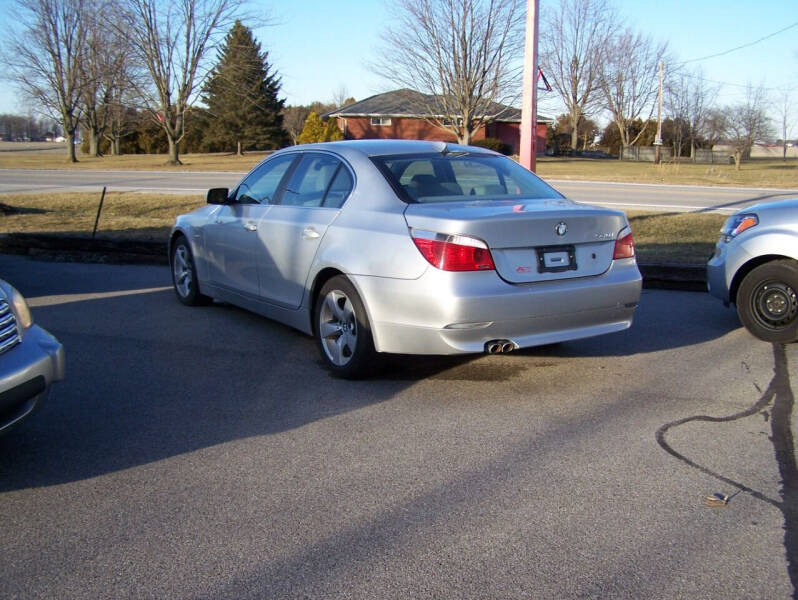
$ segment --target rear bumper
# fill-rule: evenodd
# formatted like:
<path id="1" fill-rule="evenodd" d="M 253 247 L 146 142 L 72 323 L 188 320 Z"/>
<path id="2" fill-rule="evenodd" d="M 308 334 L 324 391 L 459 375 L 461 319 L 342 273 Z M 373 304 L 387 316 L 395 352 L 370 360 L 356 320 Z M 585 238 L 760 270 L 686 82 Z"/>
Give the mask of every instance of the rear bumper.
<path id="1" fill-rule="evenodd" d="M 486 342 L 497 339 L 511 340 L 516 348 L 527 347 L 593 336 L 622 330 L 630 327 L 640 296 L 642 279 L 633 259 L 615 260 L 610 269 L 600 276 L 527 284 L 508 284 L 494 272 L 450 273 L 431 268 L 416 281 L 356 276 L 352 277 L 367 305 L 376 349 L 382 352 L 418 354 L 450 354 L 483 352 Z"/>
<path id="2" fill-rule="evenodd" d="M 34 325 L 25 332 L 22 343 L 0 356 L 0 434 L 4 433 L 34 412 L 48 396 L 52 383 L 63 379 L 65 374 L 65 359 L 63 347 L 54 337 L 40 327 Z"/>

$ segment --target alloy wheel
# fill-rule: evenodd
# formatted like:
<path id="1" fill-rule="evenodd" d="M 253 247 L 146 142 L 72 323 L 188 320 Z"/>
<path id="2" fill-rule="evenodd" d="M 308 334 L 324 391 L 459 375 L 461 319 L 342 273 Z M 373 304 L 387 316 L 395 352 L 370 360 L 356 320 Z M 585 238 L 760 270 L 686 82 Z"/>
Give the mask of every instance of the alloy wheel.
<path id="1" fill-rule="evenodd" d="M 319 333 L 324 351 L 331 362 L 338 366 L 344 366 L 350 361 L 356 350 L 358 332 L 357 327 L 357 320 L 352 302 L 346 294 L 339 290 L 331 290 L 323 299 L 319 317 Z"/>
<path id="2" fill-rule="evenodd" d="M 191 292 L 193 277 L 192 261 L 187 248 L 184 244 L 179 244 L 175 250 L 173 260 L 173 272 L 175 288 L 180 296 L 184 298 L 188 297 Z"/>

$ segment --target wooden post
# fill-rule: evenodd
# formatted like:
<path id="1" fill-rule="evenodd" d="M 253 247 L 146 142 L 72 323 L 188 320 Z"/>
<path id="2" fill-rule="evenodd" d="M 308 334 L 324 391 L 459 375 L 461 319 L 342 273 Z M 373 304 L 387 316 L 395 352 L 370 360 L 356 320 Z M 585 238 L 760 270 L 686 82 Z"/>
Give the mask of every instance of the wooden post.
<path id="1" fill-rule="evenodd" d="M 96 238 L 95 237 L 101 213 L 106 192 L 106 185 L 103 188 L 101 197 L 96 216 L 93 230 L 92 235 L 92 239 Z"/>
<path id="2" fill-rule="evenodd" d="M 526 22 L 524 67 L 523 78 L 522 111 L 520 139 L 520 149 L 519 164 L 534 172 L 536 168 L 537 109 L 538 43 L 538 32 L 539 0 L 528 0 Z"/>

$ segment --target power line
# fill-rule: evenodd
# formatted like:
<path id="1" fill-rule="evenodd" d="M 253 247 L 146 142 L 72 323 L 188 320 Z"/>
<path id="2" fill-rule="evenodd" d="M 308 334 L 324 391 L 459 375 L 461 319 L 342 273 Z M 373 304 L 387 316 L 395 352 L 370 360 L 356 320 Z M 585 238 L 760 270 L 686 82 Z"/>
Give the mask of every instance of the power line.
<path id="1" fill-rule="evenodd" d="M 730 49 L 725 51 L 713 54 L 698 58 L 692 59 L 678 63 L 682 65 L 705 60 L 712 58 L 723 56 L 736 51 L 742 49 L 752 46 L 778 35 L 797 26 L 798 26 L 798 21 L 777 31 L 756 40 Z"/>
<path id="2" fill-rule="evenodd" d="M 702 81 L 726 87 L 730 87 L 744 89 L 751 87 L 751 84 L 742 84 L 716 80 L 708 78 L 693 72 L 679 72 L 680 75 L 688 78 Z M 791 91 L 798 88 L 798 82 L 793 82 L 780 85 L 764 87 L 765 86 L 759 86 L 765 91 Z"/>

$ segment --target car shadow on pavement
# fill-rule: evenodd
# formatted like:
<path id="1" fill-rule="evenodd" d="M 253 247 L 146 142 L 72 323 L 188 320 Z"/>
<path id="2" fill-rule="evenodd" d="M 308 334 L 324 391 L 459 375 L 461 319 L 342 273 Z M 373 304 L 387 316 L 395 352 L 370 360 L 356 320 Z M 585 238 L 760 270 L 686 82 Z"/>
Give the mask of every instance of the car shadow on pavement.
<path id="1" fill-rule="evenodd" d="M 475 355 L 455 357 L 388 356 L 375 376 L 362 381 L 345 381 L 331 376 L 322 366 L 312 337 L 227 304 L 190 308 L 178 304 L 169 286 L 169 272 L 167 268 L 36 263 L 18 260 L 0 262 L 9 281 L 18 281 L 34 307 L 34 318 L 64 343 L 67 360 L 67 379 L 57 384 L 44 408 L 24 425 L 0 438 L 0 491 L 52 485 L 94 477 L 248 437 L 279 433 L 392 399 L 411 386 L 428 379 L 504 382 L 527 370 L 544 366 L 555 357 L 620 356 L 696 344 L 719 337 L 738 327 L 735 314 L 705 294 L 670 292 L 644 292 L 635 325 L 625 332 L 498 356 Z M 34 265 L 42 273 L 21 278 L 21 271 Z"/>

